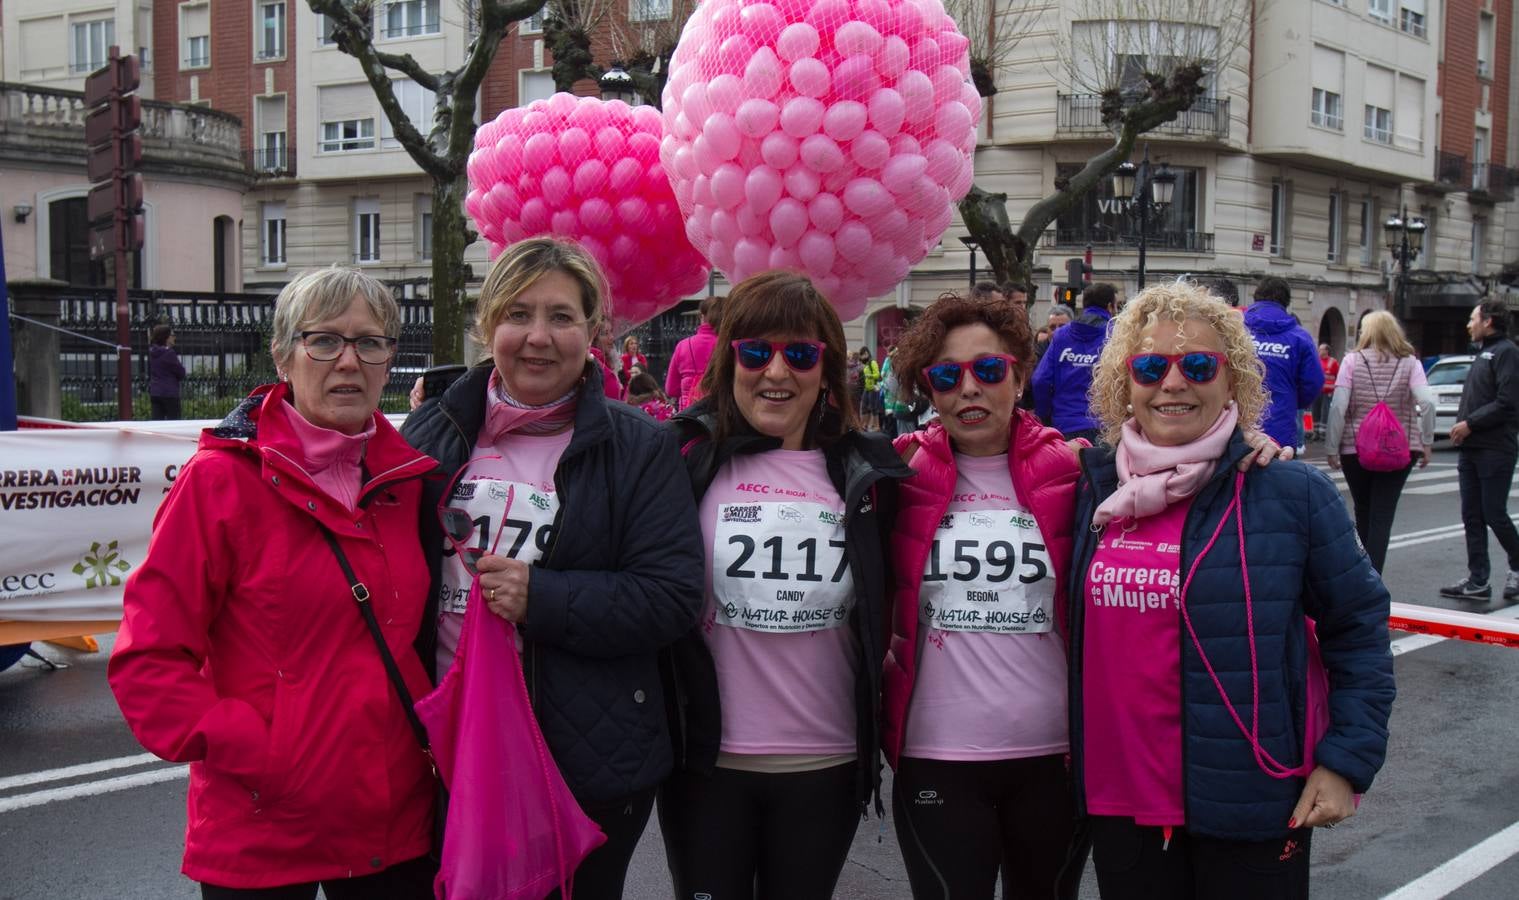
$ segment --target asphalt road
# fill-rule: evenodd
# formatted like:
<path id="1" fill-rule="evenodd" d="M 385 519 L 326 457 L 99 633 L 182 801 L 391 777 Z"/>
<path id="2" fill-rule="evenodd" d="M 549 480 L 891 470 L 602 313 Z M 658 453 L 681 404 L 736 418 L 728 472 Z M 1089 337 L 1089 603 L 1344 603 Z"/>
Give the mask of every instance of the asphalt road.
<path id="1" fill-rule="evenodd" d="M 1313 844 L 1315 896 L 1345 900 L 1393 896 L 1400 900 L 1449 896 L 1469 900 L 1512 900 L 1519 890 L 1519 651 L 1489 646 L 1416 640 L 1395 645 L 1399 694 L 1394 712 L 1389 760 L 1356 817 L 1335 831 L 1318 831 Z M 104 681 L 105 657 L 47 648 L 42 652 L 70 667 L 50 672 L 29 661 L 0 674 L 0 898 L 197 898 L 196 887 L 178 874 L 183 834 L 185 781 L 179 768 L 144 756 L 121 721 Z M 1459 523 L 1454 452 L 1441 451 L 1432 467 L 1416 474 L 1402 496 L 1386 576 L 1395 600 L 1516 616 L 1519 606 L 1441 601 L 1436 588 L 1464 574 L 1464 547 L 1459 530 L 1429 531 Z M 868 821 L 861 826 L 836 895 L 841 898 L 907 898 L 909 893 L 890 822 Z M 630 873 L 627 896 L 639 900 L 671 896 L 656 826 L 652 822 Z M 1088 871 L 1082 897 L 1096 898 L 1095 881 Z M 1503 556 L 1493 541 L 1493 556 L 1501 571 Z"/>

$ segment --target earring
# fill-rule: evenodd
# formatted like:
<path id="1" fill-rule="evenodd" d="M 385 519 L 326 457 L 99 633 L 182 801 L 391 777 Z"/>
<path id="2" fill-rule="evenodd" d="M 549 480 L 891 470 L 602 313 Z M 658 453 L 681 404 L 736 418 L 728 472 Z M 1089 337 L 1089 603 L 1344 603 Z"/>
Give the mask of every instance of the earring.
<path id="1" fill-rule="evenodd" d="M 1134 411 L 1134 407 L 1132 403 L 1126 404 L 1126 412 L 1131 415 L 1132 415 Z"/>

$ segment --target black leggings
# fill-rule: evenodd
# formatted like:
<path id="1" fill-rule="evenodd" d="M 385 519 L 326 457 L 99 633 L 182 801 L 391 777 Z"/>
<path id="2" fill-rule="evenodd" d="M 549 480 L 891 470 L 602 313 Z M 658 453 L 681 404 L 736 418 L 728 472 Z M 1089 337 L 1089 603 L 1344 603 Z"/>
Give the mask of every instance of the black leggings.
<path id="1" fill-rule="evenodd" d="M 1360 465 L 1357 454 L 1347 454 L 1342 457 L 1342 469 L 1353 503 L 1357 533 L 1376 571 L 1380 574 L 1383 569 L 1399 498 L 1412 469 L 1414 458 L 1404 467 L 1391 471 L 1371 471 Z"/>
<path id="2" fill-rule="evenodd" d="M 677 900 L 713 900 L 829 900 L 848 855 L 861 815 L 855 796 L 855 762 L 812 772 L 781 774 L 757 773 L 718 768 L 709 776 L 675 773 L 659 794 L 659 816 Z"/>
<path id="3" fill-rule="evenodd" d="M 607 841 L 588 855 L 575 872 L 571 889 L 575 900 L 618 900 L 622 897 L 628 867 L 646 826 L 654 804 L 655 789 L 651 789 L 605 804 L 582 804 L 583 812 L 596 823 L 607 837 Z M 549 895 L 550 900 L 558 900 L 560 893 L 557 889 Z"/>
<path id="4" fill-rule="evenodd" d="M 438 866 L 429 856 L 407 861 L 370 875 L 267 888 L 230 888 L 201 883 L 202 900 L 314 900 L 319 886 L 327 900 L 430 900 L 434 897 L 433 882 Z"/>
<path id="5" fill-rule="evenodd" d="M 903 757 L 896 771 L 893 792 L 895 828 L 915 900 L 984 900 L 994 897 L 1000 870 L 1003 898 L 1075 898 L 1084 864 L 1084 850 L 1074 855 L 1074 806 L 1064 754 L 1029 758 L 991 761 L 943 761 Z"/>
<path id="6" fill-rule="evenodd" d="M 1257 842 L 1233 841 L 1191 835 L 1182 827 L 1175 828 L 1166 848 L 1161 827 L 1136 825 L 1131 818 L 1097 816 L 1090 819 L 1093 860 L 1102 900 L 1150 900 L 1157 897 L 1178 900 L 1225 898 L 1232 900 L 1306 900 L 1309 896 L 1309 866 L 1311 829 L 1295 829 L 1281 839 Z"/>

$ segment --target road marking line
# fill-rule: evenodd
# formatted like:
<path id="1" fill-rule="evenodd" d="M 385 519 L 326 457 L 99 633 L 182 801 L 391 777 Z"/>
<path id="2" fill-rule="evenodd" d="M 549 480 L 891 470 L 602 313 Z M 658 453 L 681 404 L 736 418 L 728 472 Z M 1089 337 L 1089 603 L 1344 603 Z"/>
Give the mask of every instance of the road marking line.
<path id="1" fill-rule="evenodd" d="M 1390 647 L 1392 655 L 1397 656 L 1401 655 L 1449 640 L 1450 638 L 1428 634 L 1414 634 L 1409 636 L 1392 641 Z M 1519 619 L 1519 607 L 1511 607 L 1484 614 L 1488 617 L 1498 619 Z"/>
<path id="2" fill-rule="evenodd" d="M 184 778 L 188 773 L 188 766 L 181 765 L 79 784 L 33 792 L 0 799 L 0 814 L 61 801 L 102 794 Z"/>
<path id="3" fill-rule="evenodd" d="M 1519 822 L 1516 822 L 1391 894 L 1386 895 L 1382 900 L 1422 900 L 1446 897 L 1460 887 L 1476 879 L 1519 852 Z"/>
<path id="4" fill-rule="evenodd" d="M 124 768 L 129 768 L 160 761 L 158 757 L 149 752 L 135 755 L 98 761 L 61 768 L 28 773 L 0 778 L 0 791 L 5 791 L 34 784 L 63 780 Z"/>
<path id="5" fill-rule="evenodd" d="M 1452 525 L 1399 535 L 1394 535 L 1390 541 L 1388 549 L 1392 550 L 1434 541 L 1442 540 L 1457 536 L 1464 535 L 1464 525 L 1458 523 Z M 1519 525 L 1519 514 L 1510 518 Z"/>

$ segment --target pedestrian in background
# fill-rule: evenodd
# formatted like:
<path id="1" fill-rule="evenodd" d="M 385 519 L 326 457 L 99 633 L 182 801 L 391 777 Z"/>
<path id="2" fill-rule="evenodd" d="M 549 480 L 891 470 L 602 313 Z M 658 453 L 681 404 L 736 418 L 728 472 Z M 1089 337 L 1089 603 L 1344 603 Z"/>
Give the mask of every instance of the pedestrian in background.
<path id="1" fill-rule="evenodd" d="M 917 317 L 898 345 L 897 355 L 916 392 L 929 397 L 939 417 L 925 429 L 899 437 L 895 445 L 914 473 L 902 485 L 890 555 L 895 587 L 883 688 L 883 750 L 894 770 L 893 809 L 898 838 L 915 898 L 993 898 L 1000 871 L 1004 897 L 1075 897 L 1083 861 L 1067 859 L 1076 831 L 1068 767 L 1066 581 L 1071 544 L 1077 459 L 1060 434 L 1014 406 L 1032 368 L 1032 344 L 1026 312 L 1012 301 L 971 301 L 952 294 L 943 296 Z"/>
<path id="2" fill-rule="evenodd" d="M 1324 373 L 1324 385 L 1319 396 L 1315 401 L 1312 412 L 1315 428 L 1315 438 L 1326 435 L 1327 423 L 1330 413 L 1330 408 L 1341 363 L 1331 355 L 1329 343 L 1320 343 L 1318 347 L 1320 367 Z M 1329 444 L 1328 448 L 1332 451 L 1335 445 Z"/>
<path id="3" fill-rule="evenodd" d="M 1036 335 L 1034 350 L 1035 357 L 1034 362 L 1036 366 L 1048 350 L 1049 344 L 1055 334 L 1060 328 L 1074 320 L 1076 316 L 1075 311 L 1068 305 L 1062 303 L 1052 305 L 1044 328 L 1040 330 L 1039 334 L 1042 338 Z M 1025 391 L 1027 397 L 1032 398 L 1032 391 Z"/>
<path id="4" fill-rule="evenodd" d="M 805 276 L 779 271 L 760 274 L 738 284 L 727 299 L 717 355 L 703 379 L 704 400 L 674 417 L 699 507 L 708 565 L 700 629 L 674 649 L 674 676 L 683 702 L 673 718 L 688 725 L 682 764 L 660 794 L 660 821 L 677 897 L 830 899 L 858 825 L 880 787 L 879 693 L 886 623 L 886 541 L 892 529 L 896 479 L 910 474 L 883 435 L 859 430 L 846 380 L 848 349 L 837 313 Z"/>
<path id="5" fill-rule="evenodd" d="M 881 421 L 883 406 L 880 389 L 881 369 L 868 347 L 863 346 L 858 350 L 861 364 L 862 396 L 861 413 L 862 427 L 868 430 L 881 430 Z"/>
<path id="6" fill-rule="evenodd" d="M 656 379 L 648 373 L 639 371 L 629 380 L 626 401 L 661 422 L 671 417 L 675 411 L 669 399 L 659 387 Z"/>
<path id="7" fill-rule="evenodd" d="M 1367 791 L 1385 758 L 1394 685 L 1388 634 L 1389 594 L 1356 540 L 1336 487 L 1312 466 L 1290 460 L 1242 473 L 1233 464 L 1251 451 L 1240 429 L 1254 426 L 1268 400 L 1250 335 L 1233 309 L 1190 284 L 1165 284 L 1143 290 L 1120 314 L 1094 374 L 1092 397 L 1109 445 L 1082 451 L 1072 571 L 1071 740 L 1079 813 L 1089 818 L 1098 888 L 1104 900 L 1167 898 L 1308 898 L 1311 828 L 1332 827 L 1355 813 L 1355 794 Z M 1315 621 L 1316 647 L 1306 617 Z"/>
<path id="8" fill-rule="evenodd" d="M 181 382 L 186 378 L 186 370 L 174 349 L 175 335 L 170 324 L 158 324 L 153 327 L 150 333 L 149 362 L 149 392 L 152 420 L 177 420 L 182 418 L 181 395 Z"/>
<path id="9" fill-rule="evenodd" d="M 658 662 L 659 651 L 690 630 L 697 618 L 702 576 L 697 517 L 673 435 L 640 411 L 605 396 L 588 349 L 604 315 L 605 279 L 594 259 L 578 244 L 537 237 L 510 245 L 494 262 L 481 287 L 474 328 L 490 356 L 407 417 L 405 438 L 437 459 L 448 479 L 432 479 L 425 488 L 422 545 L 432 577 L 420 646 L 439 680 L 454 662 L 475 573 L 490 611 L 517 625 L 524 672 L 543 739 L 579 805 L 608 837 L 574 872 L 574 894 L 587 900 L 621 897 L 628 865 L 652 809 L 655 791 L 675 761 Z M 454 551 L 451 540 L 483 552 L 471 560 Z M 491 798 L 462 798 L 456 787 L 450 802 L 491 802 Z M 443 523 L 465 523 L 461 533 L 444 534 Z M 504 502 L 513 494 L 517 500 L 506 516 Z"/>
<path id="10" fill-rule="evenodd" d="M 646 356 L 640 352 L 639 338 L 630 334 L 625 337 L 622 344 L 622 352 L 620 358 L 619 377 L 624 387 L 628 385 L 632 376 L 632 369 L 636 367 L 640 368 L 644 371 L 648 371 L 648 362 Z"/>
<path id="11" fill-rule="evenodd" d="M 1445 597 L 1488 600 L 1491 596 L 1487 529 L 1491 529 L 1508 557 L 1508 571 L 1503 590 L 1504 600 L 1519 600 L 1519 536 L 1506 508 L 1519 451 L 1519 350 L 1509 337 L 1510 313 L 1503 299 L 1487 299 L 1474 307 L 1466 329 L 1478 348 L 1464 385 L 1451 440 L 1459 448 L 1458 471 L 1462 517 L 1467 547 L 1468 577 L 1439 591 Z"/>
<path id="12" fill-rule="evenodd" d="M 1107 283 L 1095 283 L 1085 289 L 1082 296 L 1083 313 L 1078 319 L 1053 334 L 1047 351 L 1036 367 L 1031 380 L 1035 411 L 1041 421 L 1057 429 L 1068 439 L 1083 438 L 1095 443 L 1099 436 L 1098 422 L 1090 408 L 1088 394 L 1093 368 L 1105 344 L 1116 298 L 1116 287 Z"/>
<path id="13" fill-rule="evenodd" d="M 717 342 L 717 329 L 721 323 L 723 299 L 709 295 L 700 302 L 699 310 L 702 320 L 695 334 L 678 342 L 673 350 L 665 378 L 664 392 L 683 410 L 701 396 L 699 386 Z"/>
<path id="14" fill-rule="evenodd" d="M 334 267 L 298 276 L 283 288 L 275 302 L 271 351 L 280 382 L 258 388 L 215 428 L 207 428 L 156 515 L 147 557 L 126 581 L 123 619 L 108 669 L 109 682 L 133 735 L 161 758 L 190 764 L 183 870 L 210 900 L 314 899 L 319 886 L 333 900 L 421 900 L 432 897 L 434 777 L 381 656 L 389 654 L 410 697 L 423 697 L 431 686 L 414 644 L 428 598 L 428 571 L 417 535 L 422 479 L 436 469 L 436 462 L 407 445 L 377 408 L 398 342 L 401 314 L 387 287 L 366 274 Z M 368 587 L 383 651 L 367 627 L 344 570 L 348 567 Z"/>
<path id="15" fill-rule="evenodd" d="M 1302 422 L 1300 411 L 1309 409 L 1321 394 L 1326 374 L 1319 364 L 1315 342 L 1288 311 L 1291 295 L 1290 284 L 1283 278 L 1271 276 L 1261 280 L 1254 293 L 1254 302 L 1245 312 L 1244 321 L 1253 338 L 1258 356 L 1265 369 L 1265 384 L 1270 401 L 1261 424 L 1266 434 L 1283 446 L 1301 448 Z"/>
<path id="16" fill-rule="evenodd" d="M 1357 349 L 1335 368 L 1337 379 L 1326 426 L 1327 462 L 1335 470 L 1343 469 L 1355 512 L 1356 530 L 1377 573 L 1382 573 L 1399 497 L 1415 462 L 1422 468 L 1429 464 L 1435 416 L 1435 402 L 1422 368 L 1398 321 L 1388 311 L 1375 311 L 1363 318 Z M 1363 465 L 1357 450 L 1357 437 L 1370 412 L 1380 403 L 1385 403 L 1405 432 L 1410 453 L 1406 464 L 1393 470 L 1372 470 Z"/>

